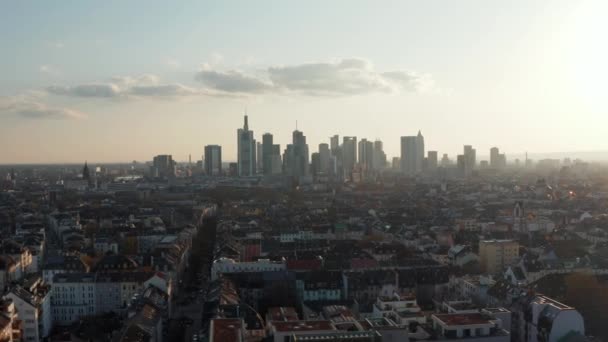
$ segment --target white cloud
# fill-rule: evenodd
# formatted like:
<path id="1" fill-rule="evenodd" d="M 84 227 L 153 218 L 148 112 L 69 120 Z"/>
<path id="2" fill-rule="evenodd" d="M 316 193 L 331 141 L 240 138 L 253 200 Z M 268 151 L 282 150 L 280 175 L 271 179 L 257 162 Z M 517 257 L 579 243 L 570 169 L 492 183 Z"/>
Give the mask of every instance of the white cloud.
<path id="1" fill-rule="evenodd" d="M 213 65 L 221 64 L 224 60 L 224 59 L 223 55 L 217 52 L 213 52 L 211 55 L 210 61 L 209 63 Z"/>
<path id="2" fill-rule="evenodd" d="M 39 67 L 39 71 L 42 73 L 48 74 L 51 75 L 58 75 L 59 73 L 58 69 L 55 68 L 55 67 L 48 65 L 42 65 Z"/>
<path id="3" fill-rule="evenodd" d="M 165 61 L 165 62 L 168 67 L 173 69 L 177 69 L 181 67 L 181 64 L 179 60 L 172 58 L 170 58 Z"/>
<path id="4" fill-rule="evenodd" d="M 176 97 L 191 96 L 201 94 L 201 90 L 193 88 L 177 83 L 161 83 L 159 78 L 155 75 L 149 74 L 145 74 L 137 77 L 125 76 L 111 78 L 108 82 L 102 83 L 95 83 L 70 86 L 50 86 L 46 88 L 47 92 L 51 94 L 58 95 L 76 97 L 111 98 L 146 97 Z"/>
<path id="5" fill-rule="evenodd" d="M 434 87 L 432 76 L 410 71 L 395 70 L 378 71 L 370 61 L 359 58 L 347 58 L 334 61 L 281 66 L 272 66 L 254 73 L 249 73 L 239 70 L 223 70 L 210 64 L 204 64 L 194 77 L 203 86 L 199 88 L 177 83 L 162 83 L 158 76 L 151 74 L 146 74 L 134 77 L 114 77 L 105 82 L 83 84 L 70 86 L 58 85 L 47 87 L 46 91 L 50 94 L 77 97 L 112 98 L 135 98 L 139 97 L 174 98 L 193 96 L 222 96 L 229 97 L 265 94 L 297 94 L 309 96 L 352 96 L 379 93 L 422 92 Z"/>
<path id="6" fill-rule="evenodd" d="M 52 94 L 59 95 L 81 97 L 95 97 L 110 98 L 122 96 L 120 88 L 116 85 L 111 83 L 98 83 L 96 84 L 85 84 L 73 86 L 50 86 L 46 88 L 48 92 Z"/>
<path id="7" fill-rule="evenodd" d="M 204 65 L 202 70 L 197 73 L 196 79 L 201 82 L 207 87 L 220 92 L 247 94 L 270 93 L 294 93 L 312 96 L 343 96 L 378 93 L 415 92 L 426 90 L 433 85 L 432 78 L 428 75 L 421 75 L 415 72 L 397 70 L 384 72 L 377 71 L 372 63 L 364 59 L 356 58 L 348 58 L 331 62 L 309 63 L 285 66 L 271 66 L 265 70 L 265 75 L 259 76 L 249 75 L 237 70 L 231 70 L 225 71 L 215 70 L 208 65 Z"/>
<path id="8" fill-rule="evenodd" d="M 272 89 L 273 85 L 267 81 L 255 76 L 245 74 L 242 72 L 237 70 L 221 71 L 212 70 L 209 65 L 204 65 L 202 70 L 196 74 L 195 78 L 209 88 L 215 90 L 230 93 L 261 93 Z"/>
<path id="9" fill-rule="evenodd" d="M 61 107 L 55 107 L 41 102 L 35 97 L 27 95 L 22 96 L 4 97 L 0 97 L 0 113 L 17 116 L 18 117 L 30 119 L 81 119 L 87 116 L 83 113 L 73 109 Z"/>

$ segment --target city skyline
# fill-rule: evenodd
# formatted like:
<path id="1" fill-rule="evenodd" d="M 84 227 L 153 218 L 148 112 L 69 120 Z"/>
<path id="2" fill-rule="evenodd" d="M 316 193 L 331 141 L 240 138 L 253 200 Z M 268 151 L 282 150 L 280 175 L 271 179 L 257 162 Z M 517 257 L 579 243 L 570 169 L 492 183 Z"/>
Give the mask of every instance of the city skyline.
<path id="1" fill-rule="evenodd" d="M 231 5 L 196 2 L 166 8 L 155 2 L 120 2 L 64 4 L 59 2 L 2 5 L 0 25 L 5 48 L 13 57 L 0 62 L 0 155 L 0 164 L 108 162 L 145 161 L 158 154 L 172 154 L 177 161 L 201 155 L 206 144 L 222 145 L 224 161 L 235 161 L 237 148 L 232 132 L 240 125 L 246 108 L 258 141 L 268 131 L 282 147 L 289 143 L 297 121 L 310 146 L 327 143 L 334 134 L 382 141 L 387 157 L 399 156 L 400 137 L 424 131 L 427 150 L 437 150 L 454 158 L 464 145 L 473 145 L 483 157 L 496 145 L 508 156 L 538 153 L 589 151 L 608 151 L 604 130 L 608 114 L 604 84 L 608 51 L 600 42 L 607 27 L 601 15 L 608 6 L 600 0 L 573 2 L 520 1 L 515 3 L 467 1 L 458 4 L 430 1 L 423 4 L 411 2 L 387 2 L 387 7 L 364 2 L 354 6 L 351 2 L 316 3 L 325 10 L 316 12 L 314 4 L 292 6 L 273 1 L 272 9 L 240 1 L 237 12 Z M 171 26 L 161 18 L 172 17 Z M 315 26 L 305 19 L 315 17 Z"/>

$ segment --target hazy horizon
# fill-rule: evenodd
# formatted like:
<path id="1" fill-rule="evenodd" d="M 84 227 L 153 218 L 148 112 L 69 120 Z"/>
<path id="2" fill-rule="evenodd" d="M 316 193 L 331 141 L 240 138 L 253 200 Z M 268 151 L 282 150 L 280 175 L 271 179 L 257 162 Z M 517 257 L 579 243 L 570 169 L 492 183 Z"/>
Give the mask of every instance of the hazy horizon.
<path id="1" fill-rule="evenodd" d="M 0 164 L 34 164 L 147 161 L 157 154 L 172 154 L 176 160 L 199 160 L 206 144 L 220 144 L 224 160 L 236 160 L 236 130 L 242 126 L 245 110 L 258 142 L 266 131 L 273 134 L 283 150 L 296 126 L 306 135 L 311 153 L 335 134 L 382 140 L 388 157 L 399 156 L 399 137 L 424 133 L 426 148 L 455 158 L 465 144 L 472 145 L 482 157 L 495 145 L 510 156 L 532 154 L 607 152 L 608 96 L 604 81 L 608 78 L 608 49 L 603 42 L 608 23 L 603 19 L 608 7 L 604 1 L 492 1 L 472 0 L 459 2 L 430 1 L 334 2 L 311 1 L 304 3 L 230 1 L 226 2 L 186 1 L 170 5 L 159 1 L 53 2 L 0 3 L 0 32 L 7 57 L 0 64 Z"/>

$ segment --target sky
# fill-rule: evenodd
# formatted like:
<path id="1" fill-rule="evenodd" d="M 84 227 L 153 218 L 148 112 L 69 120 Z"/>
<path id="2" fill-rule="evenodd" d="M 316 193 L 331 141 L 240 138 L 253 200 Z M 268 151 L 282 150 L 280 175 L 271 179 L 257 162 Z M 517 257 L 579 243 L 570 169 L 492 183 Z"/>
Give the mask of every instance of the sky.
<path id="1" fill-rule="evenodd" d="M 175 160 L 200 159 L 206 144 L 221 144 L 225 161 L 236 159 L 236 130 L 242 126 L 245 111 L 249 116 L 249 125 L 258 140 L 269 131 L 284 148 L 296 126 L 306 135 L 311 152 L 335 134 L 382 140 L 389 157 L 399 155 L 399 137 L 423 132 L 427 149 L 455 157 L 466 143 L 474 146 L 482 156 L 495 145 L 508 154 L 608 150 L 608 47 L 606 43 L 608 6 L 605 1 L 527 0 L 498 1 L 482 0 L 444 1 L 279 1 L 60 1 L 0 1 L 0 163 L 111 162 L 148 161 L 156 154 L 172 154 Z"/>

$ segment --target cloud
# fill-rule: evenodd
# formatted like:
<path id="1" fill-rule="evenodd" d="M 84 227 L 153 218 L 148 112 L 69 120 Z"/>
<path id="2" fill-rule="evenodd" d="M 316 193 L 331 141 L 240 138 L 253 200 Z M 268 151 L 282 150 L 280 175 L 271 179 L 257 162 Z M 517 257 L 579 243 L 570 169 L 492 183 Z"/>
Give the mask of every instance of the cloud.
<path id="1" fill-rule="evenodd" d="M 179 84 L 167 84 L 163 85 L 139 86 L 130 87 L 129 93 L 133 95 L 140 96 L 166 96 L 170 97 L 183 96 L 187 96 L 200 94 L 199 90 L 192 88 Z"/>
<path id="2" fill-rule="evenodd" d="M 165 62 L 168 67 L 173 69 L 177 69 L 181 67 L 181 64 L 179 60 L 171 58 L 170 58 L 165 61 Z"/>
<path id="3" fill-rule="evenodd" d="M 364 59 L 358 58 L 349 58 L 331 62 L 309 63 L 285 66 L 272 66 L 267 68 L 262 76 L 248 75 L 240 71 L 234 70 L 225 71 L 213 70 L 209 65 L 205 65 L 196 75 L 196 79 L 211 89 L 222 92 L 246 94 L 273 93 L 293 93 L 311 96 L 344 96 L 379 93 L 417 92 L 426 90 L 433 85 L 432 78 L 428 75 L 422 75 L 415 72 L 397 70 L 383 72 L 377 71 L 372 63 Z"/>
<path id="4" fill-rule="evenodd" d="M 108 98 L 117 97 L 121 95 L 121 91 L 115 84 L 109 83 L 100 83 L 96 84 L 85 84 L 73 86 L 50 86 L 46 88 L 48 92 L 52 94 L 59 95 L 79 97 L 97 97 Z"/>
<path id="5" fill-rule="evenodd" d="M 361 95 L 380 93 L 422 92 L 434 87 L 432 76 L 411 71 L 396 70 L 380 71 L 369 61 L 361 58 L 346 58 L 337 61 L 273 66 L 251 73 L 238 70 L 224 70 L 212 64 L 204 64 L 193 78 L 203 86 L 193 87 L 178 83 L 162 83 L 158 76 L 151 74 L 146 74 L 134 77 L 130 76 L 114 77 L 104 82 L 66 86 L 56 85 L 45 88 L 48 94 L 75 97 L 102 98 L 108 99 L 117 98 L 178 98 L 192 96 L 235 97 L 268 94 L 292 94 L 310 96 L 329 96 L 333 97 Z"/>
<path id="6" fill-rule="evenodd" d="M 30 119 L 81 119 L 87 116 L 83 113 L 73 109 L 61 107 L 56 107 L 40 102 L 36 98 L 25 95 L 24 96 L 2 97 L 0 99 L 0 113 L 12 115 L 23 118 Z"/>
<path id="7" fill-rule="evenodd" d="M 108 82 L 102 83 L 95 83 L 70 86 L 50 86 L 46 88 L 47 92 L 51 94 L 74 97 L 107 98 L 151 97 L 176 97 L 191 96 L 201 94 L 201 90 L 193 88 L 177 83 L 162 84 L 156 75 L 146 74 L 135 77 L 113 77 Z"/>
<path id="8" fill-rule="evenodd" d="M 59 73 L 59 71 L 55 68 L 49 65 L 42 65 L 39 67 L 39 71 L 46 74 L 53 75 L 58 75 Z"/>
<path id="9" fill-rule="evenodd" d="M 360 59 L 345 59 L 340 61 L 331 63 L 312 63 L 289 66 L 270 67 L 268 70 L 270 77 L 275 86 L 279 88 L 311 95 L 325 95 L 332 96 L 366 94 L 376 92 L 391 92 L 393 89 L 390 82 L 374 71 L 373 66 L 367 61 Z"/>
<path id="10" fill-rule="evenodd" d="M 209 88 L 214 90 L 231 93 L 262 93 L 270 90 L 274 87 L 272 84 L 260 78 L 254 76 L 248 75 L 236 70 L 224 71 L 219 71 L 211 70 L 207 64 L 203 69 L 197 73 L 195 78 Z"/>

